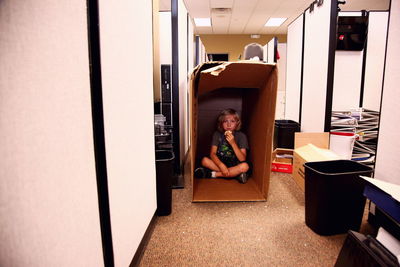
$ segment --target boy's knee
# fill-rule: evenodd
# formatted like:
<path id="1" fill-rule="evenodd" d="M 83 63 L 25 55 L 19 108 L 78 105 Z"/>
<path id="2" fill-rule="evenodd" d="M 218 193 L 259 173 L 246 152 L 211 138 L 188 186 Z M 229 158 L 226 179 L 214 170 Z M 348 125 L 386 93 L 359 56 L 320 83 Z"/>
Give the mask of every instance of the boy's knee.
<path id="1" fill-rule="evenodd" d="M 207 165 L 208 161 L 208 158 L 207 157 L 203 157 L 201 161 L 201 165 L 203 166 L 207 166 L 208 164 Z"/>

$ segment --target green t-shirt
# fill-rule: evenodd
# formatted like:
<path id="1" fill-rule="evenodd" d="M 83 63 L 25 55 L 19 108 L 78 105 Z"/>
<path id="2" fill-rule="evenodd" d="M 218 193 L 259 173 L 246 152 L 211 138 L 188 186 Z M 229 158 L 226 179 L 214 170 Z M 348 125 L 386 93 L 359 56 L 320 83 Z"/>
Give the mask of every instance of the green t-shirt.
<path id="1" fill-rule="evenodd" d="M 237 165 L 239 162 L 231 146 L 227 141 L 223 133 L 217 131 L 213 133 L 212 146 L 217 146 L 217 155 L 220 160 L 229 167 L 232 166 Z M 238 131 L 234 131 L 233 134 L 236 142 L 240 150 L 241 149 L 249 149 L 249 147 L 246 135 L 242 132 Z"/>

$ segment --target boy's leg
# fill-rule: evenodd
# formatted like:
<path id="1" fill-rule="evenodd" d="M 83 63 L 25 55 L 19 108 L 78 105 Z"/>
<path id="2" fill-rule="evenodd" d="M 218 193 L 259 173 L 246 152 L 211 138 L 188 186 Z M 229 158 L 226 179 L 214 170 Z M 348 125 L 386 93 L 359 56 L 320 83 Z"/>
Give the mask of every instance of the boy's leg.
<path id="1" fill-rule="evenodd" d="M 249 166 L 247 163 L 243 162 L 235 166 L 228 168 L 229 172 L 229 174 L 228 176 L 224 176 L 221 171 L 216 172 L 216 177 L 235 177 L 239 175 L 248 171 L 249 170 Z"/>
<path id="2" fill-rule="evenodd" d="M 216 164 L 209 158 L 208 157 L 204 157 L 202 160 L 201 164 L 202 166 L 207 168 L 213 171 L 219 172 L 220 170 Z"/>

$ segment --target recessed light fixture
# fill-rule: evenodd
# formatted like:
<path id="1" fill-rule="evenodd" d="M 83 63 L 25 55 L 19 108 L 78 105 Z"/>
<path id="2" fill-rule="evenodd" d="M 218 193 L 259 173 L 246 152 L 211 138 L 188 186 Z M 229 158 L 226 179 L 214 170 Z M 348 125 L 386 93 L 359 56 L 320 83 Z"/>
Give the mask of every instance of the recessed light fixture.
<path id="1" fill-rule="evenodd" d="M 209 18 L 194 18 L 194 21 L 197 27 L 211 27 L 211 19 Z"/>
<path id="2" fill-rule="evenodd" d="M 268 27 L 277 27 L 283 24 L 287 19 L 288 18 L 271 18 L 266 22 L 265 26 Z"/>

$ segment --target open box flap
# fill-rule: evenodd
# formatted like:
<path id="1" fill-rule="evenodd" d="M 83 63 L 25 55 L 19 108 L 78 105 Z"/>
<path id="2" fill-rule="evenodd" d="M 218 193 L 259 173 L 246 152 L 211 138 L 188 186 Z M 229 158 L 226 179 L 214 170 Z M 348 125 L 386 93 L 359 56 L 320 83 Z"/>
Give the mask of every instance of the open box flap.
<path id="1" fill-rule="evenodd" d="M 201 71 L 199 84 L 196 89 L 198 95 L 201 95 L 213 90 L 221 88 L 262 88 L 266 85 L 266 80 L 270 77 L 270 73 L 276 68 L 275 64 L 270 64 L 247 61 L 234 62 L 236 63 L 229 62 L 225 62 L 207 69 Z"/>

